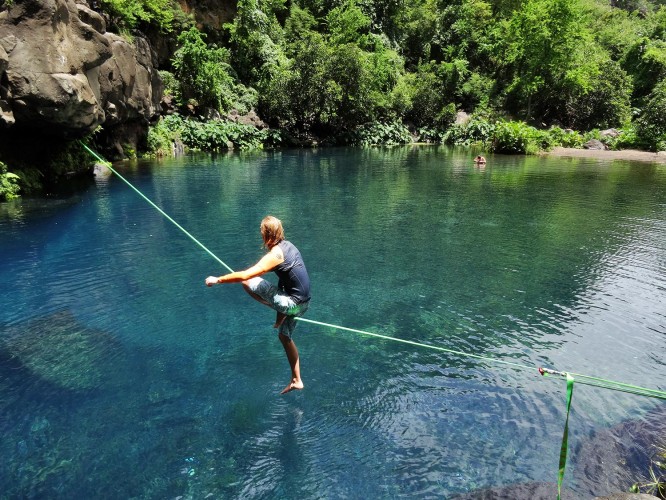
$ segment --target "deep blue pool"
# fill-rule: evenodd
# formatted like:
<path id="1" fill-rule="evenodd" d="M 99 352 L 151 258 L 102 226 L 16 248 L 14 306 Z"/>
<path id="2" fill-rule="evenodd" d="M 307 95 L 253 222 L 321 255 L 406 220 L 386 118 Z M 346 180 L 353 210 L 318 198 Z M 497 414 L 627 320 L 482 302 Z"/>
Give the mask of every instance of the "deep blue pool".
<path id="1" fill-rule="evenodd" d="M 666 391 L 666 167 L 654 164 L 537 157 L 492 156 L 484 170 L 472 165 L 470 152 L 434 147 L 335 149 L 230 154 L 115 165 L 124 176 L 230 267 L 241 270 L 262 256 L 259 222 L 265 214 L 277 215 L 305 258 L 313 285 L 313 301 L 306 318 L 526 366 L 531 370 L 301 322 L 295 332 L 306 390 L 279 396 L 289 379 L 289 367 L 272 325 L 273 313 L 246 296 L 238 284 L 206 288 L 205 276 L 226 272 L 216 261 L 115 176 L 98 176 L 91 189 L 68 199 L 20 200 L 0 207 L 0 498 L 446 498 L 478 488 L 530 481 L 555 482 L 565 413 L 565 383 L 538 375 L 539 365 Z M 575 388 L 570 425 L 572 449 L 596 433 L 650 412 L 657 402 L 642 397 L 580 385 Z M 578 481 L 576 460 L 571 458 L 563 484 L 587 499 L 590 487 Z M 595 494 L 608 494 L 613 482 L 600 475 Z"/>

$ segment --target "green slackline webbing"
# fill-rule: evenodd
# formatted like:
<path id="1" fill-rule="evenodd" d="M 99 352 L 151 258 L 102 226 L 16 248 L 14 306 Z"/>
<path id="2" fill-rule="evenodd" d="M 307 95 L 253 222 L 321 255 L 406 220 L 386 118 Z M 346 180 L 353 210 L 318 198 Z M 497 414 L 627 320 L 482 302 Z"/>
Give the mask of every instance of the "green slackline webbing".
<path id="1" fill-rule="evenodd" d="M 574 383 L 574 379 L 568 372 L 566 375 L 567 384 L 566 407 L 566 416 L 560 452 L 559 466 L 557 488 L 558 492 L 557 499 L 560 500 L 561 496 L 561 489 L 567 461 L 568 445 L 568 426 Z"/>
<path id="2" fill-rule="evenodd" d="M 595 377 L 578 374 L 573 374 L 543 368 L 537 368 L 542 375 L 555 375 L 565 377 L 567 382 L 566 417 L 560 452 L 558 480 L 558 500 L 559 500 L 567 460 L 568 440 L 568 425 L 574 382 L 573 375 L 578 376 L 578 382 L 587 385 L 649 397 L 666 399 L 666 392 Z M 370 332 L 312 320 L 297 316 L 296 320 L 335 329 L 343 330 L 392 341 L 399 342 L 458 355 L 477 359 L 493 363 L 502 364 L 520 369 L 534 370 L 536 367 L 463 352 Z M 234 271 L 193 236 L 114 169 L 111 164 L 103 159 L 81 141 L 82 146 L 94 157 L 108 168 L 133 190 L 177 227 L 199 246 L 230 272 Z"/>
<path id="3" fill-rule="evenodd" d="M 317 321 L 299 317 L 296 320 L 310 323 L 335 329 L 343 330 L 358 333 L 365 335 L 408 344 L 431 349 L 449 353 L 473 358 L 494 363 L 503 364 L 517 368 L 533 371 L 537 368 L 535 367 L 502 360 L 449 349 L 437 346 L 430 345 L 380 334 L 341 326 Z"/>
<path id="4" fill-rule="evenodd" d="M 159 207 L 128 181 L 112 167 L 110 163 L 102 158 L 81 141 L 81 145 L 93 156 L 117 176 L 146 201 L 171 222 L 192 240 L 230 272 L 234 272 L 231 268 L 214 254 L 186 230 Z"/>
<path id="5" fill-rule="evenodd" d="M 587 385 L 626 393 L 661 399 L 666 399 L 666 392 L 614 381 L 570 372 L 560 372 L 553 370 L 543 368 L 539 368 L 539 372 L 544 376 L 553 375 L 564 377 L 568 375 L 575 376 L 579 384 Z"/>

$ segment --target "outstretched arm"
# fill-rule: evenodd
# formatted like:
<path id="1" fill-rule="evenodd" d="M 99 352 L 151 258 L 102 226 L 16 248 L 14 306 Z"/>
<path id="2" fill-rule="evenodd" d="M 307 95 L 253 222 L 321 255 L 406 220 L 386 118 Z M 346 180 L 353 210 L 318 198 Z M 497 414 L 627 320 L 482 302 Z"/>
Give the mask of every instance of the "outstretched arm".
<path id="1" fill-rule="evenodd" d="M 281 250 L 277 247 L 275 247 L 265 255 L 254 265 L 246 270 L 234 272 L 219 277 L 209 276 L 205 282 L 209 287 L 215 284 L 240 282 L 248 280 L 254 277 L 259 276 L 271 271 L 284 260 Z"/>

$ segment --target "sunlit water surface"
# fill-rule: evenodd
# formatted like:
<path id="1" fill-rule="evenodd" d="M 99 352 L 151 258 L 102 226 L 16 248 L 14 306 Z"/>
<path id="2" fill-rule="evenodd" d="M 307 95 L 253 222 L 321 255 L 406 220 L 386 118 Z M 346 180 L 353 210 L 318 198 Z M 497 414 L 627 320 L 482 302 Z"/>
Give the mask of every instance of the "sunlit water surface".
<path id="1" fill-rule="evenodd" d="M 279 397 L 290 376 L 287 361 L 272 327 L 273 313 L 246 296 L 239 285 L 204 287 L 205 276 L 224 273 L 223 267 L 115 176 L 98 176 L 93 187 L 69 199 L 24 200 L 0 205 L 0 497 L 41 498 L 348 498 L 449 497 L 478 488 L 532 481 L 555 482 L 565 413 L 565 382 L 537 374 L 539 365 L 666 390 L 666 168 L 655 164 L 530 157 L 491 156 L 484 170 L 472 165 L 470 152 L 431 147 L 389 149 L 334 149 L 200 156 L 149 163 L 116 165 L 123 175 L 234 270 L 247 267 L 261 256 L 259 222 L 266 213 L 282 218 L 289 239 L 302 250 L 313 284 L 313 300 L 307 318 L 531 367 L 525 369 L 305 323 L 295 330 L 306 390 Z M 630 419 L 641 419 L 656 403 L 646 398 L 579 385 L 573 396 L 570 443 L 573 449 L 594 433 Z M 593 494 L 576 481 L 576 462 L 571 458 L 564 483 L 585 499 Z M 600 476 L 596 494 L 610 493 Z"/>

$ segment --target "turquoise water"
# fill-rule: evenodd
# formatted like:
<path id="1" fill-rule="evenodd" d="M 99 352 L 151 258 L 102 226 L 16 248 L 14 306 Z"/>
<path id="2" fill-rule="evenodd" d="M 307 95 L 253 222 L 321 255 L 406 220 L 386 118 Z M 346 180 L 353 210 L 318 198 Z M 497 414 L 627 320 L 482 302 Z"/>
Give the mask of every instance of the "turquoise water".
<path id="1" fill-rule="evenodd" d="M 330 149 L 203 156 L 117 166 L 121 173 L 233 269 L 245 268 L 261 257 L 259 222 L 268 212 L 283 219 L 288 238 L 302 250 L 313 284 L 313 300 L 307 318 L 532 367 L 527 370 L 304 323 L 295 332 L 306 390 L 278 396 L 290 378 L 288 364 L 272 326 L 273 313 L 245 295 L 239 284 L 206 288 L 204 278 L 225 270 L 116 177 L 98 176 L 92 188 L 70 199 L 24 200 L 0 205 L 0 489 L 7 498 L 446 498 L 478 488 L 532 481 L 556 482 L 566 389 L 560 380 L 541 378 L 535 367 L 544 366 L 665 390 L 666 316 L 666 167 L 653 164 L 572 159 L 496 156 L 482 170 L 471 163 L 471 152 L 432 147 L 387 149 Z M 570 424 L 572 455 L 564 482 L 582 498 L 611 492 L 614 482 L 600 474 L 592 492 L 573 451 L 592 435 L 629 419 L 641 419 L 657 403 L 641 397 L 578 385 L 575 390 Z"/>

